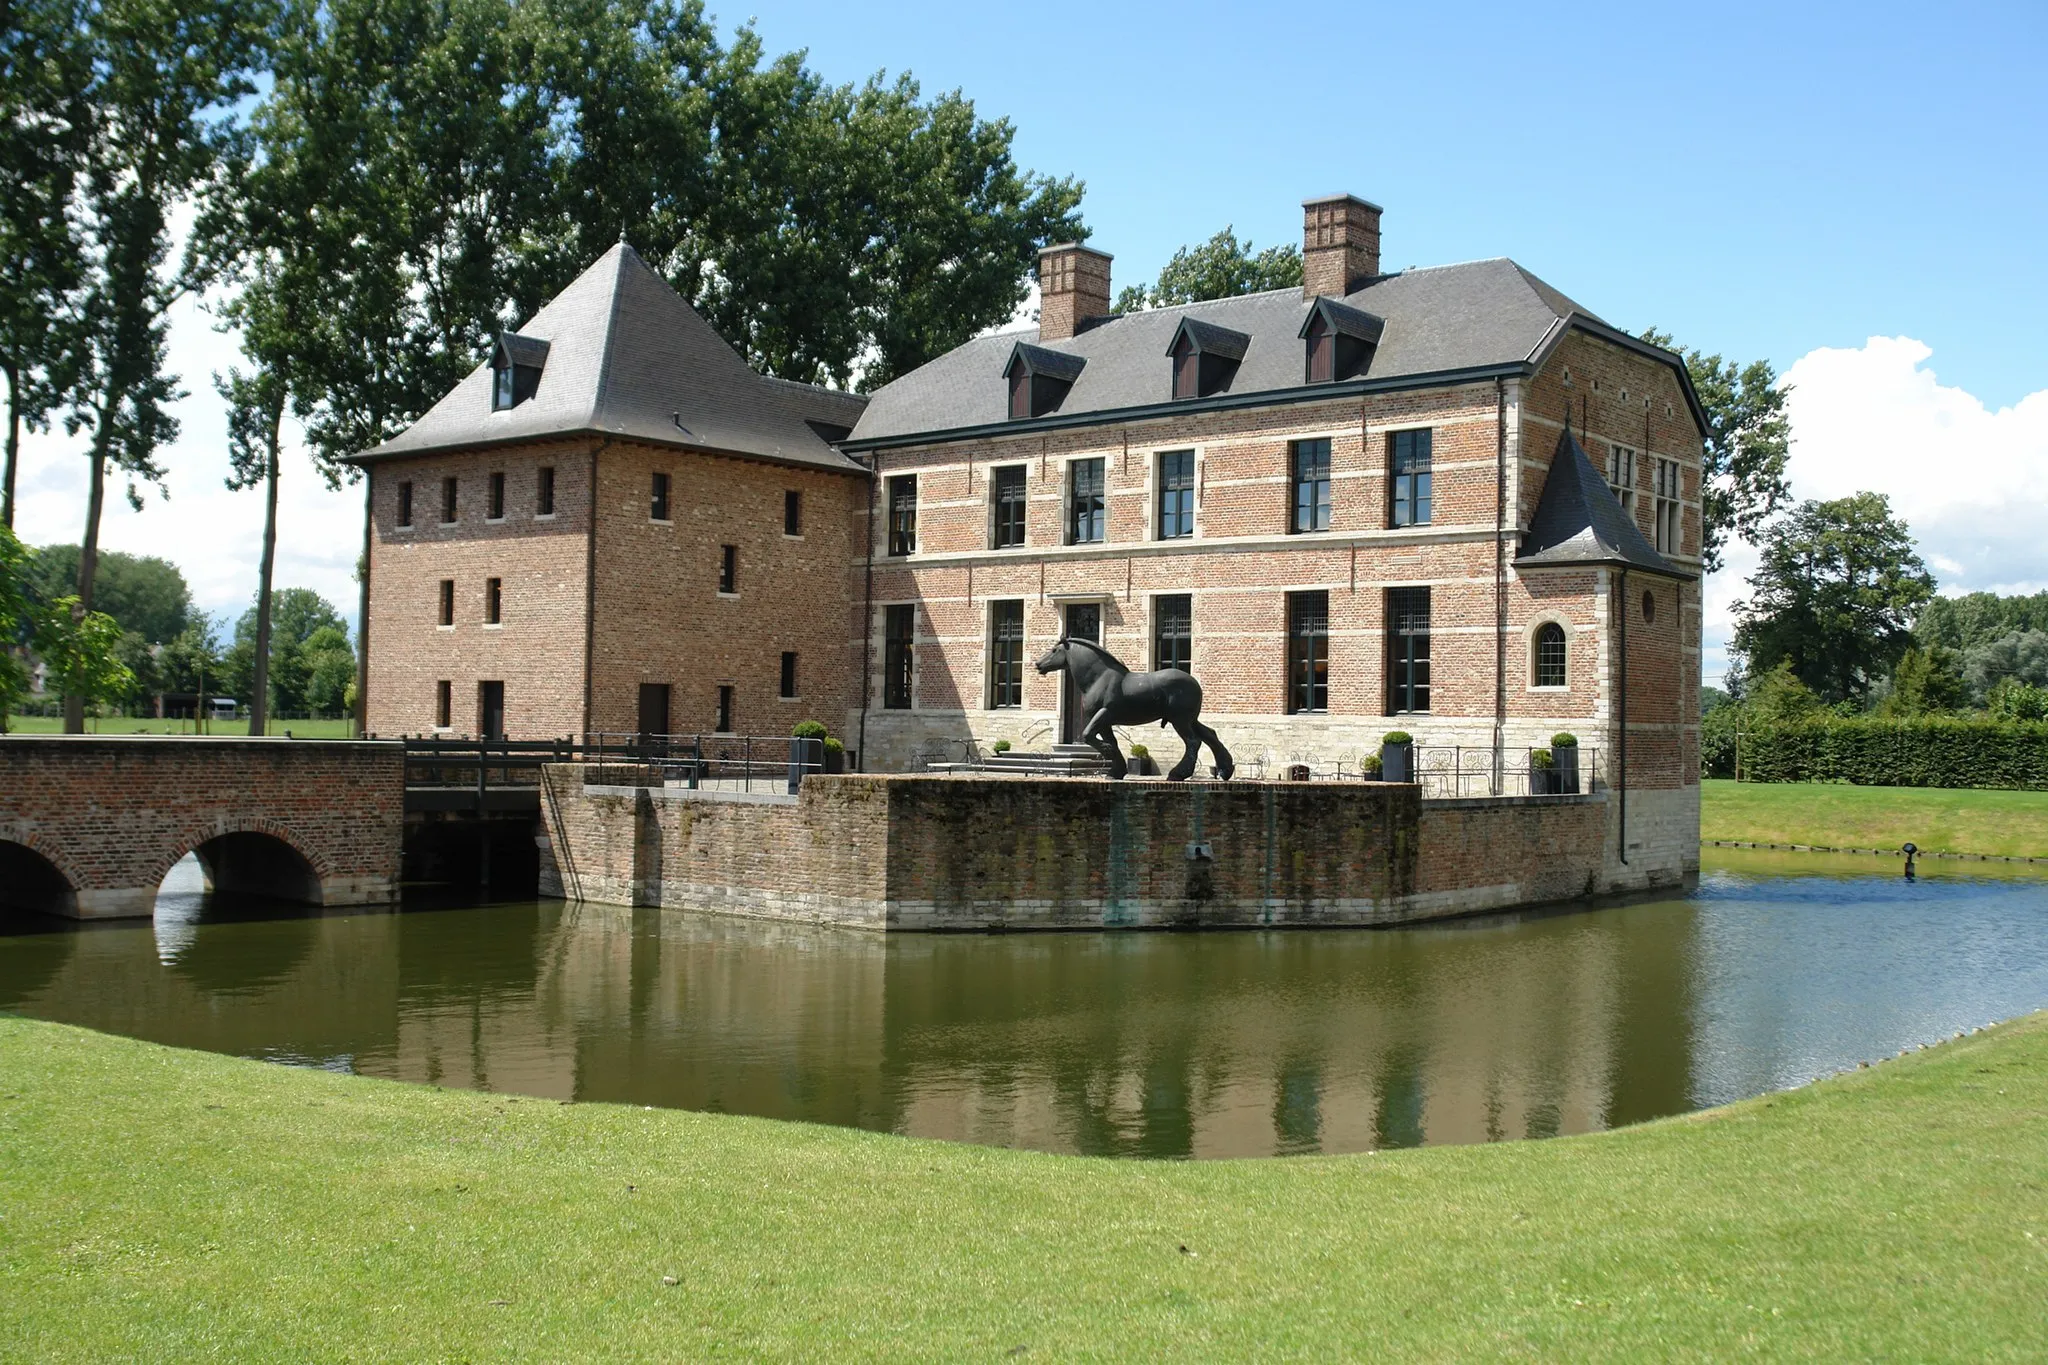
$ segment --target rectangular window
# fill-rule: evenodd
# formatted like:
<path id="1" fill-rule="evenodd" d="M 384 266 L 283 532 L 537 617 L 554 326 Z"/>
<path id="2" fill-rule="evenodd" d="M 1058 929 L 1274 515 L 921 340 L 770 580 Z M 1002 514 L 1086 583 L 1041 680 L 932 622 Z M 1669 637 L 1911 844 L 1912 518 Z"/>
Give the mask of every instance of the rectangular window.
<path id="1" fill-rule="evenodd" d="M 1192 619 L 1191 596 L 1186 594 L 1160 596 L 1154 600 L 1154 669 L 1172 668 L 1191 673 L 1191 649 Z"/>
<path id="2" fill-rule="evenodd" d="M 781 655 L 780 690 L 779 695 L 785 699 L 793 699 L 798 696 L 797 685 L 797 653 L 793 651 L 784 651 Z"/>
<path id="3" fill-rule="evenodd" d="M 441 524 L 454 524 L 458 517 L 458 481 L 455 476 L 444 477 L 442 484 Z"/>
<path id="4" fill-rule="evenodd" d="M 886 709 L 910 709 L 912 705 L 914 650 L 915 607 L 909 603 L 885 607 L 885 647 L 883 689 L 883 704 Z"/>
<path id="5" fill-rule="evenodd" d="M 1332 508 L 1330 462 L 1331 447 L 1328 438 L 1291 442 L 1294 493 L 1291 531 L 1297 533 L 1329 530 Z"/>
<path id="6" fill-rule="evenodd" d="M 650 518 L 655 521 L 670 521 L 670 477 L 668 473 L 657 471 L 652 474 L 650 509 Z"/>
<path id="7" fill-rule="evenodd" d="M 1671 554 L 1679 551 L 1682 521 L 1681 470 L 1677 461 L 1659 458 L 1654 461 L 1654 546 L 1660 553 Z"/>
<path id="8" fill-rule="evenodd" d="M 1105 461 L 1101 459 L 1076 460 L 1071 463 L 1067 524 L 1068 542 L 1072 544 L 1100 543 L 1105 539 L 1106 527 L 1105 502 Z"/>
<path id="9" fill-rule="evenodd" d="M 439 585 L 439 625 L 451 627 L 454 623 L 455 584 L 453 579 L 442 579 Z"/>
<path id="10" fill-rule="evenodd" d="M 502 579 L 491 576 L 486 583 L 485 622 L 489 624 L 500 624 L 502 620 Z"/>
<path id="11" fill-rule="evenodd" d="M 992 639 L 989 705 L 993 708 L 1014 708 L 1022 705 L 1023 678 L 1024 604 L 1020 601 L 1000 601 L 991 604 Z"/>
<path id="12" fill-rule="evenodd" d="M 413 484 L 409 481 L 399 482 L 397 490 L 397 508 L 396 525 L 401 528 L 411 528 L 413 524 Z"/>
<path id="13" fill-rule="evenodd" d="M 718 592 L 725 594 L 736 594 L 737 547 L 733 545 L 723 545 L 722 550 Z"/>
<path id="14" fill-rule="evenodd" d="M 1430 589 L 1423 587 L 1389 589 L 1387 594 L 1388 684 L 1388 714 L 1427 713 L 1430 709 L 1430 660 L 1431 612 Z"/>
<path id="15" fill-rule="evenodd" d="M 917 540 L 917 480 L 915 475 L 893 476 L 889 481 L 889 497 L 888 554 L 892 556 L 906 556 L 915 553 Z"/>
<path id="16" fill-rule="evenodd" d="M 538 469 L 536 508 L 536 516 L 553 516 L 555 511 L 555 468 L 551 466 L 543 466 Z"/>
<path id="17" fill-rule="evenodd" d="M 436 683 L 435 728 L 446 729 L 452 728 L 452 681 L 443 680 Z"/>
<path id="18" fill-rule="evenodd" d="M 501 472 L 492 472 L 489 476 L 487 502 L 487 520 L 502 520 L 505 515 L 505 474 Z"/>
<path id="19" fill-rule="evenodd" d="M 1610 445 L 1607 475 L 1611 490 L 1624 509 L 1633 517 L 1636 510 L 1636 473 L 1637 453 L 1634 449 L 1619 445 Z"/>
<path id="20" fill-rule="evenodd" d="M 735 733 L 734 708 L 734 688 L 729 685 L 720 685 L 717 690 L 717 710 L 715 728 L 716 732 L 723 734 Z"/>
<path id="21" fill-rule="evenodd" d="M 1329 605 L 1327 592 L 1288 593 L 1287 663 L 1288 675 L 1288 712 L 1293 713 L 1320 713 L 1328 710 L 1329 660 Z"/>
<path id="22" fill-rule="evenodd" d="M 784 518 L 783 531 L 786 536 L 795 537 L 802 535 L 802 495 L 800 490 L 786 490 L 784 498 Z"/>
<path id="23" fill-rule="evenodd" d="M 478 719 L 477 732 L 480 738 L 492 740 L 502 740 L 506 736 L 505 717 L 504 684 L 502 680 L 479 681 L 478 688 Z"/>
<path id="24" fill-rule="evenodd" d="M 1432 517 L 1432 432 L 1427 429 L 1393 432 L 1390 436 L 1391 526 L 1398 527 L 1430 524 Z"/>
<path id="25" fill-rule="evenodd" d="M 1161 539 L 1188 537 L 1194 535 L 1194 453 L 1190 451 L 1167 452 L 1159 456 L 1158 533 Z"/>
<path id="26" fill-rule="evenodd" d="M 993 547 L 997 549 L 1019 547 L 1025 545 L 1026 527 L 1026 469 L 1022 466 L 1010 466 L 994 470 L 991 485 L 994 508 Z"/>

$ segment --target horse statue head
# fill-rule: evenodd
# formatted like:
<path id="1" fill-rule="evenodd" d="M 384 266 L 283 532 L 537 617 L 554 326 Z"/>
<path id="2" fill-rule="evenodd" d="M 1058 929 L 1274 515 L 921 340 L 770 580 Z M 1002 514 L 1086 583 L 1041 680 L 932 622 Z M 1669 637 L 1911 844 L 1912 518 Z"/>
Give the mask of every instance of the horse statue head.
<path id="1" fill-rule="evenodd" d="M 1070 662 L 1069 650 L 1071 645 L 1069 637 L 1064 632 L 1048 651 L 1036 661 L 1037 672 L 1042 675 L 1067 669 Z"/>

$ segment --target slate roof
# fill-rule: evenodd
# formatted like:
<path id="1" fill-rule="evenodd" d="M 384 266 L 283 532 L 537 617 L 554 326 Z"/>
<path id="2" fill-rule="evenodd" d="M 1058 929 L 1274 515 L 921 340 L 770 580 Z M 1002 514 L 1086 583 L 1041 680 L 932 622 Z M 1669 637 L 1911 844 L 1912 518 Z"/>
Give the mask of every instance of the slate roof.
<path id="1" fill-rule="evenodd" d="M 1251 337 L 1245 333 L 1191 316 L 1183 316 L 1163 354 L 1170 354 L 1182 335 L 1186 336 L 1197 352 L 1241 362 L 1251 342 Z"/>
<path id="2" fill-rule="evenodd" d="M 1560 436 L 1537 507 L 1514 564 L 1517 569 L 1619 566 L 1689 581 L 1697 576 L 1677 568 L 1655 551 L 1568 428 Z"/>
<path id="3" fill-rule="evenodd" d="M 609 251 L 506 340 L 545 343 L 544 366 L 534 397 L 504 412 L 491 410 L 492 369 L 486 361 L 405 432 L 356 458 L 356 463 L 556 436 L 592 434 L 847 472 L 866 472 L 832 445 L 857 423 L 867 402 L 863 397 L 760 376 L 630 247 L 622 243 Z"/>
<path id="4" fill-rule="evenodd" d="M 1363 377 L 1333 385 L 1306 385 L 1301 332 L 1312 304 L 1295 288 L 1095 319 L 1071 339 L 1043 342 L 1033 330 L 977 337 L 876 391 L 852 436 L 851 447 L 911 443 L 909 438 L 1010 425 L 1002 371 L 1018 342 L 1082 357 L 1088 363 L 1055 415 L 1034 420 L 1041 425 L 1069 425 L 1138 409 L 1172 407 L 1170 364 L 1163 358 L 1182 321 L 1248 336 L 1243 357 L 1226 393 L 1187 405 L 1311 398 L 1316 390 L 1404 386 L 1471 373 L 1527 373 L 1569 325 L 1579 326 L 1672 363 L 1691 395 L 1678 359 L 1621 333 L 1505 257 L 1381 276 L 1337 301 L 1346 309 L 1382 322 L 1370 367 Z"/>

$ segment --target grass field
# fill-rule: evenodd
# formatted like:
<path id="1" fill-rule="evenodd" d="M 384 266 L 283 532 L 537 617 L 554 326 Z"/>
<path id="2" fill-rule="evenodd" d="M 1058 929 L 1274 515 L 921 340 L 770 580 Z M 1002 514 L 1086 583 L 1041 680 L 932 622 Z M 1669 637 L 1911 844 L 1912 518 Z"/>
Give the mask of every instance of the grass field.
<path id="1" fill-rule="evenodd" d="M 87 720 L 87 732 L 109 734 L 192 734 L 195 726 L 191 720 L 168 720 L 128 717 L 108 717 Z M 347 718 L 275 720 L 269 726 L 270 734 L 281 735 L 288 729 L 295 738 L 327 739 L 346 739 L 352 736 L 352 722 Z M 60 733 L 63 728 L 61 717 L 15 716 L 8 718 L 8 727 L 12 732 L 24 734 Z M 216 736 L 244 736 L 249 732 L 247 719 L 205 722 L 207 733 Z"/>
<path id="2" fill-rule="evenodd" d="M 1357 1358 L 2041 1360 L 2048 1342 L 2048 1013 L 1801 1090 L 1606 1135 L 1333 1158 L 1169 1164 L 1056 1157 L 737 1117 L 525 1100 L 294 1070 L 0 1016 L 0 1358 L 548 1359 L 721 1357 L 891 1360 Z"/>
<path id="3" fill-rule="evenodd" d="M 1865 787 L 1834 784 L 1771 784 L 1708 780 L 1702 782 L 1702 838 L 1850 848 L 1896 849 L 1909 840 L 1922 850 L 2010 856 L 2048 857 L 2048 792 Z"/>

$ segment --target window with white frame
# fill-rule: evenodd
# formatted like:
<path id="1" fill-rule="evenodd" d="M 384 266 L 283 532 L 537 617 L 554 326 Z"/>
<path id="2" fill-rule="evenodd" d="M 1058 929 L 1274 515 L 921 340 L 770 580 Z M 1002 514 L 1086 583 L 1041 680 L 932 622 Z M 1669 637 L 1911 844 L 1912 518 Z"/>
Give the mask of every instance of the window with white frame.
<path id="1" fill-rule="evenodd" d="M 1678 461 L 1659 458 L 1654 460 L 1654 545 L 1657 551 L 1668 554 L 1679 552 L 1682 525 L 1681 470 Z"/>
<path id="2" fill-rule="evenodd" d="M 1618 502 L 1633 518 L 1636 508 L 1636 474 L 1637 452 L 1631 448 L 1616 444 L 1610 445 L 1607 474 L 1608 483 Z"/>

